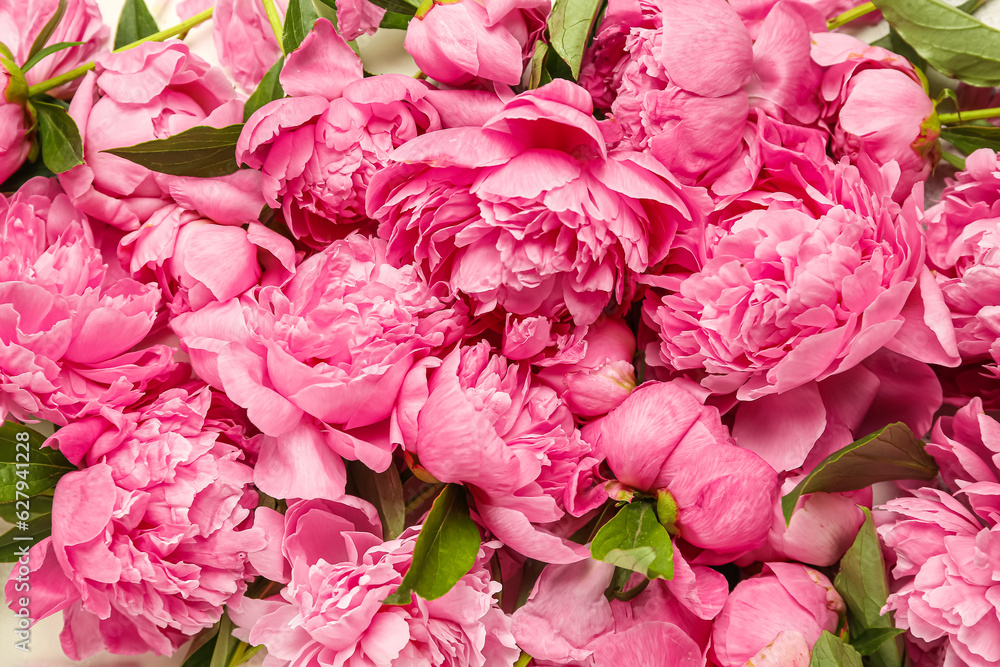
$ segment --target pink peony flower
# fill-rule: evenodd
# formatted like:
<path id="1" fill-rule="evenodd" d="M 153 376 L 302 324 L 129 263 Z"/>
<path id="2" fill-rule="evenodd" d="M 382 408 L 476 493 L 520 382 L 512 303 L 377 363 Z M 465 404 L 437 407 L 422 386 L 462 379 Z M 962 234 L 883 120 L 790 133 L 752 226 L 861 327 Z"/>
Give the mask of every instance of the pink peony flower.
<path id="1" fill-rule="evenodd" d="M 995 498 L 1000 489 L 1000 424 L 984 411 L 982 399 L 976 396 L 952 416 L 939 418 L 932 432 L 931 440 L 926 446 L 926 451 L 934 457 L 941 470 L 941 476 L 947 486 L 962 497 L 975 513 L 992 525 L 1000 521 L 1000 505 Z"/>
<path id="2" fill-rule="evenodd" d="M 123 264 L 134 278 L 158 283 L 172 315 L 201 308 L 212 302 L 225 302 L 240 295 L 258 284 L 283 285 L 295 271 L 295 249 L 290 241 L 259 223 L 251 222 L 247 228 L 216 224 L 178 206 L 167 206 L 153 214 L 143 226 L 123 239 L 119 251 Z"/>
<path id="3" fill-rule="evenodd" d="M 797 201 L 779 193 L 759 200 L 766 208 L 736 208 L 731 217 L 721 219 L 717 237 L 702 268 L 673 285 L 671 293 L 647 296 L 643 311 L 648 323 L 660 332 L 659 350 L 648 349 L 646 361 L 680 371 L 695 371 L 703 386 L 719 395 L 734 392 L 739 400 L 754 400 L 847 371 L 883 346 L 923 361 L 955 365 L 954 338 L 936 285 L 923 264 L 923 239 L 918 225 L 919 207 L 912 199 L 901 207 L 890 199 L 898 169 L 887 166 L 879 170 L 869 163 L 862 170 L 842 162 L 829 174 L 827 197 L 814 195 Z"/>
<path id="4" fill-rule="evenodd" d="M 164 138 L 199 125 L 221 127 L 242 121 L 242 105 L 222 71 L 190 52 L 186 45 L 176 40 L 148 42 L 130 50 L 98 57 L 96 69 L 85 77 L 70 106 L 70 115 L 76 122 L 83 138 L 85 163 L 59 175 L 60 181 L 75 205 L 90 216 L 124 230 L 133 231 L 164 205 L 187 197 L 198 202 L 184 204 L 186 208 L 210 207 L 221 213 L 234 209 L 227 217 L 236 217 L 247 206 L 244 174 L 236 174 L 209 181 L 220 186 L 213 189 L 206 188 L 203 180 L 155 173 L 128 160 L 103 152 L 108 149 Z"/>
<path id="5" fill-rule="evenodd" d="M 575 416 L 582 417 L 593 417 L 605 414 L 625 400 L 636 386 L 634 369 L 631 363 L 636 351 L 636 340 L 628 326 L 621 320 L 601 317 L 594 323 L 582 338 L 586 351 L 580 360 L 570 363 L 548 365 L 538 373 L 538 377 L 550 384 L 563 399 Z"/>
<path id="6" fill-rule="evenodd" d="M 634 600 L 626 601 L 606 598 L 604 593 L 611 583 L 614 566 L 598 561 L 586 560 L 578 563 L 547 566 L 538 579 L 526 603 L 512 614 L 512 631 L 519 645 L 540 665 L 579 665 L 585 667 L 614 667 L 627 664 L 653 664 L 664 667 L 696 667 L 703 664 L 711 630 L 711 620 L 720 610 L 728 592 L 725 577 L 705 566 L 693 566 L 700 581 L 697 587 L 682 591 L 677 577 L 673 581 L 654 580 Z"/>
<path id="7" fill-rule="evenodd" d="M 393 446 L 388 439 L 387 422 L 407 372 L 418 361 L 456 341 L 466 321 L 464 305 L 456 303 L 446 283 L 425 283 L 414 266 L 395 267 L 386 261 L 384 241 L 352 235 L 301 262 L 287 286 L 269 285 L 254 289 L 234 300 L 210 303 L 198 311 L 175 316 L 171 324 L 191 358 L 196 372 L 248 411 L 249 418 L 265 435 L 255 473 L 255 484 L 274 497 L 336 498 L 344 492 L 345 472 L 339 455 L 359 460 L 379 472 L 389 466 Z"/>
<path id="8" fill-rule="evenodd" d="M 352 41 L 363 35 L 372 35 L 377 30 L 385 14 L 385 9 L 367 0 L 342 0 L 337 6 L 337 13 L 338 31 L 346 41 Z"/>
<path id="9" fill-rule="evenodd" d="M 833 154 L 838 158 L 846 156 L 853 162 L 863 153 L 880 165 L 896 161 L 902 173 L 893 193 L 895 200 L 902 201 L 909 196 L 914 184 L 926 180 L 939 156 L 938 139 L 940 127 L 934 114 L 934 103 L 928 96 L 913 66 L 903 58 L 884 49 L 873 47 L 849 35 L 838 33 L 817 33 L 813 38 L 812 59 L 825 68 L 821 93 L 826 103 L 824 117 L 834 128 Z"/>
<path id="10" fill-rule="evenodd" d="M 423 5 L 408 25 L 404 46 L 422 72 L 435 81 L 455 86 L 466 85 L 477 80 L 493 81 L 512 86 L 520 84 L 524 64 L 533 52 L 536 40 L 544 30 L 551 5 L 550 0 L 532 0 L 513 2 L 506 0 L 446 0 Z"/>
<path id="11" fill-rule="evenodd" d="M 406 454 L 438 481 L 465 484 L 470 488 L 483 524 L 504 544 L 529 557 L 548 562 L 571 562 L 587 555 L 585 551 L 556 537 L 544 527 L 568 515 L 580 516 L 601 504 L 607 497 L 590 488 L 596 461 L 574 425 L 572 415 L 553 389 L 531 377 L 527 364 L 513 364 L 493 353 L 486 342 L 456 349 L 439 364 L 436 359 L 415 366 L 405 379 L 394 416 L 394 439 L 401 442 Z"/>
<path id="12" fill-rule="evenodd" d="M 63 610 L 65 623 L 61 638 L 63 651 L 76 661 L 104 650 L 122 654 L 155 653 L 169 655 L 191 636 L 217 622 L 226 603 L 245 589 L 247 553 L 264 548 L 264 531 L 248 527 L 251 510 L 257 503 L 257 494 L 248 487 L 253 471 L 241 462 L 241 449 L 219 433 L 224 429 L 206 417 L 213 396 L 205 386 L 170 389 L 130 411 L 77 422 L 60 430 L 54 440 L 72 461 L 86 461 L 88 467 L 61 477 L 53 496 L 52 535 L 30 549 L 32 616 L 38 620 Z M 7 582 L 7 600 L 15 600 L 15 577 Z"/>
<path id="13" fill-rule="evenodd" d="M 797 563 L 765 563 L 763 573 L 740 582 L 730 594 L 713 626 L 711 656 L 718 667 L 741 667 L 746 664 L 788 667 L 808 667 L 812 648 L 824 630 L 833 633 L 838 626 L 838 615 L 844 608 L 844 602 L 831 583 L 823 574 Z"/>
<path id="14" fill-rule="evenodd" d="M 485 544 L 474 567 L 445 595 L 431 602 L 415 597 L 409 605 L 387 606 L 381 602 L 397 589 L 411 563 L 418 530 L 410 527 L 399 539 L 382 543 L 375 509 L 362 500 L 346 496 L 338 502 L 298 501 L 291 504 L 283 524 L 278 513 L 270 520 L 272 544 L 281 544 L 290 574 L 280 595 L 265 600 L 245 599 L 229 611 L 239 629 L 233 634 L 247 642 L 267 647 L 267 667 L 329 667 L 351 665 L 474 667 L 511 666 L 520 654 L 509 631 L 510 622 L 492 597 L 502 587 L 490 578 L 487 562 L 493 549 Z"/>
<path id="15" fill-rule="evenodd" d="M 586 91 L 564 80 L 559 80 L 516 96 L 484 126 L 448 129 L 418 137 L 392 153 L 392 163 L 373 177 L 368 193 L 367 212 L 381 221 L 378 234 L 389 239 L 390 255 L 397 262 L 413 258 L 431 275 L 445 279 L 477 302 L 479 314 L 501 307 L 512 314 L 557 318 L 568 311 L 577 325 L 593 323 L 607 306 L 624 308 L 631 298 L 631 277 L 664 259 L 678 234 L 694 233 L 709 205 L 704 191 L 682 187 L 659 165 L 644 154 L 628 152 L 608 153 Z"/>
<path id="16" fill-rule="evenodd" d="M 31 147 L 27 137 L 29 125 L 25 107 L 27 88 L 23 76 L 12 63 L 4 62 L 5 58 L 0 57 L 0 184 L 5 181 L 20 168 L 27 158 Z"/>
<path id="17" fill-rule="evenodd" d="M 29 86 L 67 72 L 94 59 L 100 52 L 106 50 L 110 31 L 103 21 L 98 1 L 94 0 L 68 0 L 63 17 L 47 41 L 48 46 L 62 42 L 84 42 L 82 44 L 61 50 L 44 58 L 25 74 Z M 10 49 L 14 62 L 21 66 L 27 61 L 31 48 L 43 27 L 56 12 L 60 0 L 0 0 L 0 42 Z M 70 99 L 80 83 L 78 79 L 51 90 L 48 94 L 65 99 Z"/>
<path id="18" fill-rule="evenodd" d="M 269 206 L 281 209 L 293 235 L 319 248 L 355 229 L 372 224 L 364 210 L 364 194 L 374 173 L 386 163 L 389 151 L 425 131 L 440 127 L 437 113 L 426 98 L 427 85 L 398 73 L 364 78 L 360 59 L 334 30 L 330 22 L 322 18 L 296 51 L 289 55 L 279 80 L 290 97 L 269 103 L 254 113 L 244 128 L 237 147 L 237 160 L 263 173 L 263 194 Z"/>
<path id="19" fill-rule="evenodd" d="M 886 609 L 895 613 L 895 626 L 906 629 L 907 652 L 922 664 L 960 664 L 972 667 L 994 667 L 1000 663 L 1000 646 L 995 639 L 1000 635 L 1000 531 L 997 526 L 997 514 L 978 511 L 974 515 L 957 499 L 937 489 L 923 488 L 915 491 L 914 496 L 891 500 L 881 508 L 878 531 L 886 546 L 895 556 L 893 593 L 888 598 Z M 994 498 L 1000 489 L 996 483 L 985 483 Z"/>
<path id="20" fill-rule="evenodd" d="M 616 480 L 627 489 L 619 491 L 625 496 L 638 492 L 652 496 L 666 493 L 676 506 L 676 522 L 670 530 L 694 546 L 721 552 L 734 552 L 756 548 L 764 543 L 771 523 L 771 510 L 779 492 L 776 472 L 757 455 L 733 444 L 716 408 L 702 405 L 682 384 L 651 382 L 637 389 L 605 417 L 584 427 L 584 437 L 593 444 L 597 455 L 604 457 Z"/>
<path id="21" fill-rule="evenodd" d="M 55 180 L 38 178 L 28 182 L 8 200 L 0 196 L 0 348 L 0 375 L 3 379 L 0 408 L 3 418 L 44 418 L 61 425 L 104 408 L 121 408 L 136 401 L 149 381 L 175 367 L 170 349 L 162 345 L 136 348 L 152 328 L 161 294 L 155 286 L 117 277 L 108 268 L 94 242 L 87 218 L 72 205 Z"/>

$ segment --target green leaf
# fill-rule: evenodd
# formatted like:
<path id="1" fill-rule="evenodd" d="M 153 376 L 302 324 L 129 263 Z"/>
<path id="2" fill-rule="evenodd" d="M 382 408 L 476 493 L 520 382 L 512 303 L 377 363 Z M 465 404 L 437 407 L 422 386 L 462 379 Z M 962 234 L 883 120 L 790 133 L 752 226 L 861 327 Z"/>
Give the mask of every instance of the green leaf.
<path id="1" fill-rule="evenodd" d="M 37 176 L 50 177 L 56 175 L 46 167 L 43 160 L 38 159 L 33 162 L 29 160 L 24 162 L 9 178 L 0 185 L 0 192 L 5 193 L 13 193 L 29 180 Z"/>
<path id="2" fill-rule="evenodd" d="M 16 525 L 0 536 L 0 563 L 11 563 L 17 561 L 23 553 L 22 549 L 26 547 L 30 548 L 51 534 L 51 513 L 46 513 L 28 521 L 26 530 Z M 29 502 L 34 503 L 34 498 Z"/>
<path id="3" fill-rule="evenodd" d="M 256 89 L 247 100 L 244 106 L 244 123 L 256 110 L 271 102 L 283 98 L 285 94 L 279 80 L 280 74 L 285 61 L 283 55 L 266 73 Z"/>
<path id="4" fill-rule="evenodd" d="M 37 115 L 42 158 L 46 167 L 56 174 L 64 172 L 83 163 L 83 154 L 82 139 L 76 124 L 65 109 L 58 105 L 33 100 L 31 104 Z"/>
<path id="5" fill-rule="evenodd" d="M 904 633 L 905 629 L 881 627 L 883 628 L 870 628 L 851 640 L 851 644 L 860 654 L 865 656 L 874 654 L 886 641 Z"/>
<path id="6" fill-rule="evenodd" d="M 110 149 L 103 151 L 129 160 L 154 171 L 180 176 L 215 177 L 233 173 L 239 169 L 235 159 L 235 149 L 243 124 L 221 127 L 197 126 L 164 139 L 148 141 L 133 146 Z"/>
<path id="7" fill-rule="evenodd" d="M 21 67 L 22 71 L 26 73 L 43 59 L 49 55 L 63 50 L 84 44 L 84 42 L 60 42 L 48 46 L 42 49 L 28 59 Z"/>
<path id="8" fill-rule="evenodd" d="M 936 69 L 946 76 L 953 77 L 977 86 L 991 86 L 1000 85 L 1000 31 L 986 25 L 959 9 L 939 0 L 875 0 L 875 4 L 899 35 Z"/>
<path id="9" fill-rule="evenodd" d="M 410 2 L 407 0 L 370 0 L 377 6 L 387 10 L 387 12 L 395 13 L 407 17 L 407 22 L 415 13 L 420 3 L 419 0 L 414 0 Z M 318 0 L 324 4 L 335 7 L 335 0 Z M 380 25 L 380 27 L 396 27 L 390 26 Z"/>
<path id="10" fill-rule="evenodd" d="M 889 33 L 885 36 L 871 43 L 871 45 L 881 47 L 893 52 L 905 58 L 914 65 L 917 69 L 926 70 L 927 66 L 927 61 L 918 54 L 899 34 L 895 29 L 890 27 Z"/>
<path id="11" fill-rule="evenodd" d="M 231 659 L 240 641 L 232 636 L 233 625 L 227 613 L 224 612 L 219 622 L 219 629 L 216 638 L 209 667 L 228 667 Z"/>
<path id="12" fill-rule="evenodd" d="M 838 637 L 824 630 L 814 646 L 810 663 L 810 667 L 863 667 L 862 656 L 853 648 Z"/>
<path id="13" fill-rule="evenodd" d="M 891 612 L 883 616 L 880 611 L 886 603 L 889 592 L 884 560 L 870 511 L 862 507 L 865 519 L 853 544 L 841 559 L 840 570 L 834 580 L 834 586 L 843 598 L 848 609 L 848 622 L 851 636 L 862 638 L 872 629 L 895 628 Z M 869 657 L 869 664 L 873 667 L 900 667 L 902 660 L 900 647 L 901 641 L 883 641 Z"/>
<path id="14" fill-rule="evenodd" d="M 549 50 L 548 44 L 540 39 L 535 42 L 535 49 L 530 62 L 529 67 L 530 71 L 527 89 L 531 89 L 538 88 L 542 83 L 542 77 L 545 72 L 545 63 Z"/>
<path id="15" fill-rule="evenodd" d="M 949 142 L 966 156 L 981 148 L 988 148 L 995 151 L 1000 151 L 1000 127 L 992 126 L 964 125 L 942 127 L 941 138 Z"/>
<path id="16" fill-rule="evenodd" d="M 606 524 L 596 534 L 591 545 L 592 558 L 640 573 L 650 579 L 661 577 L 669 580 L 673 576 L 672 545 L 670 536 L 658 520 L 653 502 L 646 500 L 639 500 L 626 505 Z"/>
<path id="17" fill-rule="evenodd" d="M 417 539 L 412 563 L 398 589 L 385 600 L 384 604 L 394 605 L 411 603 L 413 592 L 428 601 L 445 595 L 463 575 L 472 568 L 478 555 L 481 541 L 479 529 L 471 519 L 464 489 L 461 485 L 448 484 L 435 500 Z"/>
<path id="18" fill-rule="evenodd" d="M 379 25 L 379 28 L 407 30 L 412 14 L 402 13 L 394 11 L 386 11 Z"/>
<path id="19" fill-rule="evenodd" d="M 960 171 L 965 170 L 965 159 L 946 151 L 942 151 L 941 158 L 953 166 Z"/>
<path id="20" fill-rule="evenodd" d="M 29 51 L 28 57 L 28 61 L 45 47 L 52 34 L 64 16 L 68 4 L 68 0 L 59 0 L 54 14 L 46 23 L 38 34 Z"/>
<path id="21" fill-rule="evenodd" d="M 56 449 L 40 446 L 47 439 L 41 434 L 32 430 L 17 422 L 9 421 L 0 426 L 0 503 L 15 502 L 41 493 L 55 486 L 61 476 L 78 468 L 72 464 Z M 27 434 L 26 438 L 18 439 L 18 434 Z"/>
<path id="22" fill-rule="evenodd" d="M 284 22 L 283 49 L 286 54 L 291 52 L 298 48 L 310 31 L 318 17 L 311 0 L 289 0 Z"/>
<path id="23" fill-rule="evenodd" d="M 9 502 L 0 504 L 0 518 L 11 524 L 15 524 L 19 520 L 31 521 L 37 518 L 52 513 L 52 495 L 36 495 L 27 500 Z M 27 511 L 27 520 L 21 513 Z"/>
<path id="24" fill-rule="evenodd" d="M 376 473 L 362 463 L 355 461 L 348 463 L 348 472 L 356 488 L 358 496 L 374 505 L 377 510 L 383 526 L 383 538 L 388 540 L 397 538 L 404 530 L 405 508 L 404 495 L 401 481 L 395 466 L 391 466 L 384 472 Z"/>
<path id="25" fill-rule="evenodd" d="M 551 46 L 570 67 L 574 81 L 579 77 L 583 56 L 601 5 L 601 0 L 555 0 L 548 22 L 548 27 Z"/>
<path id="26" fill-rule="evenodd" d="M 215 632 L 211 638 L 200 646 L 199 648 L 188 656 L 182 664 L 182 667 L 210 667 L 213 654 L 217 640 L 218 624 L 213 629 Z"/>
<path id="27" fill-rule="evenodd" d="M 121 11 L 115 37 L 114 48 L 116 50 L 156 33 L 159 29 L 154 18 L 143 0 L 126 0 Z"/>
<path id="28" fill-rule="evenodd" d="M 936 476 L 938 469 L 932 457 L 925 453 L 923 444 L 904 423 L 897 422 L 854 442 L 824 459 L 781 501 L 785 520 L 789 522 L 799 499 L 802 495 L 817 492 L 839 492 L 861 489 L 878 482 L 902 479 L 929 480 Z"/>

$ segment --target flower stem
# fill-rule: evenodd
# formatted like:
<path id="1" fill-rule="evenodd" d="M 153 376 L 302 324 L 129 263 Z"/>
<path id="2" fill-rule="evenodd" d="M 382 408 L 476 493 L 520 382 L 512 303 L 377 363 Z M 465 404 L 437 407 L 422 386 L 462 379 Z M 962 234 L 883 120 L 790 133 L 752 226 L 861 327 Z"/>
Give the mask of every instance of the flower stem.
<path id="1" fill-rule="evenodd" d="M 522 651 L 517 661 L 515 662 L 514 667 L 523 667 L 527 665 L 531 661 L 532 657 L 527 652 Z"/>
<path id="2" fill-rule="evenodd" d="M 867 2 L 867 3 L 851 9 L 843 13 L 828 21 L 828 30 L 833 30 L 867 14 L 877 10 L 877 8 L 873 2 Z"/>
<path id="3" fill-rule="evenodd" d="M 954 124 L 969 121 L 990 119 L 1000 117 L 1000 108 L 987 108 L 955 113 L 939 114 L 938 118 L 941 124 Z"/>
<path id="4" fill-rule="evenodd" d="M 157 41 L 162 41 L 187 32 L 192 28 L 208 20 L 214 13 L 211 7 L 172 27 L 153 34 L 115 50 L 115 54 L 138 46 L 146 42 Z M 49 91 L 84 75 L 95 67 L 95 62 L 91 62 L 60 75 L 31 86 L 28 90 L 28 95 L 32 96 Z"/>
<path id="5" fill-rule="evenodd" d="M 269 23 L 274 34 L 278 45 L 284 55 L 285 53 L 283 42 L 283 29 L 280 17 L 278 16 L 278 12 L 273 0 L 262 0 L 263 4 Z"/>

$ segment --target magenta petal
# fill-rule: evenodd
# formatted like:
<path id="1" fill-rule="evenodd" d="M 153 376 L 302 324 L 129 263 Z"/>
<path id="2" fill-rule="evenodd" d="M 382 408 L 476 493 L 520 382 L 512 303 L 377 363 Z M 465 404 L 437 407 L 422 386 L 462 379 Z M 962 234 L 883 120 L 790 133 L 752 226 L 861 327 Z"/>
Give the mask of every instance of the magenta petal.
<path id="1" fill-rule="evenodd" d="M 663 14 L 666 18 L 663 23 L 663 36 L 660 57 L 670 79 L 681 88 L 705 97 L 719 97 L 735 92 L 750 80 L 753 64 L 753 50 L 750 36 L 736 12 L 723 0 L 665 0 L 662 4 Z"/>

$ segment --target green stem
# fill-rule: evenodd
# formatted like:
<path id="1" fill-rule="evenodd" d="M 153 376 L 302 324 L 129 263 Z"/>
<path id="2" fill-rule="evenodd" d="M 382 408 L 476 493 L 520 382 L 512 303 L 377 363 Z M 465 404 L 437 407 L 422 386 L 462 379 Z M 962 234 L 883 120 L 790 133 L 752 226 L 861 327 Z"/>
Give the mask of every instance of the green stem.
<path id="1" fill-rule="evenodd" d="M 941 124 L 953 124 L 975 120 L 985 120 L 1000 117 L 1000 108 L 987 108 L 955 113 L 939 114 L 938 118 Z"/>
<path id="2" fill-rule="evenodd" d="M 263 0 L 263 4 L 269 23 L 274 34 L 279 47 L 284 55 L 285 53 L 283 42 L 283 27 L 276 7 L 273 0 Z"/>
<path id="3" fill-rule="evenodd" d="M 867 14 L 877 10 L 877 8 L 873 2 L 867 2 L 867 3 L 851 9 L 828 21 L 828 30 L 833 30 Z"/>
<path id="4" fill-rule="evenodd" d="M 518 659 L 514 664 L 514 667 L 524 667 L 532 660 L 532 656 L 523 651 L 522 652 Z"/>
<path id="5" fill-rule="evenodd" d="M 146 42 L 157 41 L 162 41 L 187 32 L 192 28 L 206 21 L 213 16 L 213 8 L 210 8 L 193 16 L 185 21 L 165 30 L 156 33 L 115 50 L 115 54 L 138 46 Z M 93 61 L 63 74 L 41 82 L 32 86 L 28 90 L 28 95 L 32 96 L 49 91 L 84 75 L 96 67 Z"/>

